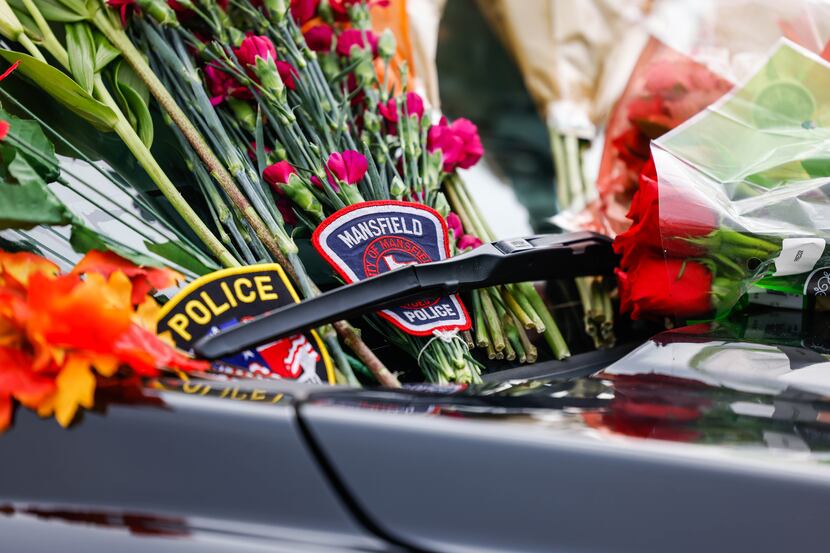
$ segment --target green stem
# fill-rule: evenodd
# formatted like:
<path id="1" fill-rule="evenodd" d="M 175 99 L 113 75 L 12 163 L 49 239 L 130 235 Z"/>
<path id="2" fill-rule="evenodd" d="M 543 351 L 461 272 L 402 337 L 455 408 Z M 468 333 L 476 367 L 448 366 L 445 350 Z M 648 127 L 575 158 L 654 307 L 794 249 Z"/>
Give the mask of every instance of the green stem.
<path id="1" fill-rule="evenodd" d="M 566 167 L 567 167 L 562 138 L 555 129 L 551 128 L 549 132 L 555 167 L 558 210 L 562 211 L 566 209 L 570 203 L 570 187 L 568 180 Z"/>
<path id="2" fill-rule="evenodd" d="M 473 290 L 472 294 L 474 317 L 475 315 L 475 342 L 478 347 L 489 347 L 490 341 L 487 332 L 485 319 L 480 297 L 480 290 Z"/>
<path id="3" fill-rule="evenodd" d="M 170 180 L 158 164 L 152 154 L 129 123 L 114 100 L 106 89 L 100 75 L 96 75 L 94 85 L 96 96 L 116 113 L 117 119 L 114 129 L 119 136 L 158 187 L 167 200 L 176 211 L 186 222 L 198 237 L 223 265 L 231 268 L 240 264 L 221 242 L 204 223 Z"/>
<path id="4" fill-rule="evenodd" d="M 514 285 L 509 285 L 508 287 L 513 297 L 531 319 L 533 324 L 533 328 L 539 333 L 544 333 L 546 329 L 545 324 L 528 299 L 515 283 Z"/>
<path id="5" fill-rule="evenodd" d="M 263 221 L 236 185 L 225 167 L 152 70 L 142 55 L 132 43 L 128 35 L 119 27 L 114 24 L 104 7 L 100 7 L 92 17 L 93 23 L 120 52 L 159 103 L 163 110 L 169 115 L 232 202 L 236 205 L 265 247 L 287 271 L 293 272 L 284 254 L 296 252 L 296 245 L 292 248 L 285 244 L 286 250 L 282 249 Z"/>
<path id="6" fill-rule="evenodd" d="M 497 353 L 505 350 L 505 342 L 499 318 L 488 291 L 486 289 L 480 291 L 480 295 L 481 303 L 487 323 L 487 326 L 494 349 Z"/>
<path id="7" fill-rule="evenodd" d="M 506 306 L 511 312 L 520 322 L 523 327 L 529 330 L 535 326 L 533 322 L 525 310 L 519 304 L 511 292 L 505 287 L 501 287 L 501 294 Z"/>
<path id="8" fill-rule="evenodd" d="M 553 317 L 537 291 L 531 283 L 524 282 L 517 285 L 537 312 L 544 322 L 545 328 L 544 336 L 546 341 L 553 352 L 556 358 L 561 360 L 570 356 L 570 352 L 566 343 Z"/>
<path id="9" fill-rule="evenodd" d="M 44 57 L 37 47 L 25 33 L 21 33 L 17 38 L 18 42 L 34 57 L 40 61 L 47 63 L 46 59 Z"/>

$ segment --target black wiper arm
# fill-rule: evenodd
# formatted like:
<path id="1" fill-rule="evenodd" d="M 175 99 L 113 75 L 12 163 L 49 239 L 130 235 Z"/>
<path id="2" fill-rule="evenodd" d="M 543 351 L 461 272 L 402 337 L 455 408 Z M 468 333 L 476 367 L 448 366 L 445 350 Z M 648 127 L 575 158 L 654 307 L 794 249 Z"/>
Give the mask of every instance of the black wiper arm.
<path id="1" fill-rule="evenodd" d="M 427 297 L 456 293 L 483 287 L 520 282 L 612 273 L 617 260 L 608 237 L 590 232 L 543 235 L 500 241 L 481 246 L 468 253 L 441 261 L 403 267 L 362 281 L 338 288 L 296 304 L 290 305 L 199 340 L 194 347 L 196 354 L 202 358 L 213 359 L 231 355 L 269 341 L 329 323 L 362 315 Z"/>

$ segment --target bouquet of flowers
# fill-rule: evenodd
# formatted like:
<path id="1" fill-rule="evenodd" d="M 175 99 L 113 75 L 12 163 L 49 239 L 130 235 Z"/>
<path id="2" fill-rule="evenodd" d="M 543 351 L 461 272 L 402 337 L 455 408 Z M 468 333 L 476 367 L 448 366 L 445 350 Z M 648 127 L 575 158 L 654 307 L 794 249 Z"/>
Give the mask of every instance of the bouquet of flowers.
<path id="1" fill-rule="evenodd" d="M 24 238 L 17 244 L 24 245 L 34 227 L 50 232 L 53 244 L 64 241 L 75 251 L 87 254 L 64 274 L 56 263 L 28 251 L 11 253 L 0 250 L 0 432 L 10 425 L 15 401 L 45 417 L 53 415 L 62 426 L 70 424 L 80 407 L 92 408 L 97 384 L 137 385 L 138 377 L 157 376 L 162 369 L 183 371 L 206 370 L 209 364 L 191 359 L 155 335 L 155 321 L 159 306 L 149 292 L 175 287 L 186 275 L 163 266 L 151 251 L 144 253 L 97 232 L 46 186 L 48 182 L 58 183 L 80 195 L 87 191 L 76 187 L 72 177 L 61 170 L 52 144 L 37 123 L 0 113 L 0 148 L 4 178 L 0 186 L 0 228 L 4 238 Z M 185 243 L 167 242 L 161 250 L 174 259 L 187 249 Z M 146 232 L 140 226 L 133 224 L 134 232 Z M 195 259 L 183 265 L 194 267 Z"/>
<path id="2" fill-rule="evenodd" d="M 597 187 L 606 230 L 614 235 L 628 228 L 623 216 L 638 185 L 638 178 L 650 156 L 649 149 L 650 141 L 656 139 L 698 113 L 731 89 L 731 83 L 716 75 L 704 65 L 674 50 L 652 37 L 643 50 L 626 88 L 611 114 L 606 130 L 605 143 L 597 181 Z"/>
<path id="3" fill-rule="evenodd" d="M 634 224 L 616 238 L 615 247 L 622 257 L 619 275 L 622 310 L 632 312 L 632 317 L 663 316 L 691 319 L 725 315 L 739 299 L 752 285 L 796 294 L 819 293 L 821 273 L 830 260 L 826 245 L 828 235 L 827 200 L 828 196 L 827 163 L 822 145 L 826 139 L 828 99 L 824 88 L 830 81 L 830 63 L 784 40 L 764 65 L 744 86 L 740 87 L 696 117 L 654 142 L 651 149 L 653 159 L 644 169 L 628 215 Z"/>
<path id="4" fill-rule="evenodd" d="M 371 27 L 371 9 L 382 9 L 386 2 L 235 2 L 229 5 L 213 2 L 112 1 L 108 6 L 69 2 L 60 10 L 37 0 L 9 7 L 2 33 L 29 53 L 4 50 L 6 59 L 21 62 L 20 71 L 60 102 L 99 127 L 116 132 L 211 255 L 224 266 L 274 261 L 283 266 L 307 298 L 320 292 L 301 262 L 294 236 L 314 229 L 327 217 L 368 200 L 409 202 L 435 210 L 449 230 L 452 253 L 495 239 L 455 170 L 473 165 L 483 154 L 474 124 L 465 120 L 435 119 L 419 96 L 407 89 L 411 70 L 396 55 L 396 39 L 392 32 L 376 33 Z M 442 335 L 440 340 L 411 336 L 375 318 L 368 320 L 388 338 L 414 356 L 430 381 L 477 382 L 481 365 L 469 353 L 476 346 L 486 349 L 489 357 L 532 361 L 538 355 L 527 331 L 542 333 L 558 359 L 569 354 L 552 316 L 532 284 L 477 291 L 472 297 L 474 331 Z M 150 97 L 161 107 L 207 208 L 205 220 L 166 175 L 149 150 L 153 137 Z M 345 380 L 356 384 L 351 361 L 340 348 L 337 335 L 383 385 L 399 385 L 348 322 L 319 329 Z"/>

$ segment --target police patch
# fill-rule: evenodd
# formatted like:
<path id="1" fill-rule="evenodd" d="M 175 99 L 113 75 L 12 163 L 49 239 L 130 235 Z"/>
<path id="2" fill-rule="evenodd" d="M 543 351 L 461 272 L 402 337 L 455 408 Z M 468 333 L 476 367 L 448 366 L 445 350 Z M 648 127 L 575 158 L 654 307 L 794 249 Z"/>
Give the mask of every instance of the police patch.
<path id="1" fill-rule="evenodd" d="M 320 224 L 313 234 L 312 242 L 321 255 L 348 284 L 409 265 L 446 259 L 450 255 L 447 225 L 442 216 L 434 210 L 421 204 L 395 201 L 372 201 L 346 207 L 333 214 Z M 470 318 L 458 295 L 448 295 L 424 300 L 379 312 L 381 316 L 405 332 L 418 336 L 426 336 L 438 331 L 470 329 Z"/>
<path id="2" fill-rule="evenodd" d="M 157 324 L 157 332 L 171 337 L 178 348 L 192 352 L 192 345 L 205 335 L 212 334 L 292 303 L 298 303 L 299 299 L 280 266 L 276 263 L 219 270 L 192 282 L 162 307 Z M 212 362 L 212 371 L 230 376 L 296 380 L 306 382 L 320 382 L 335 383 L 334 372 L 328 353 L 316 332 L 309 330 Z"/>

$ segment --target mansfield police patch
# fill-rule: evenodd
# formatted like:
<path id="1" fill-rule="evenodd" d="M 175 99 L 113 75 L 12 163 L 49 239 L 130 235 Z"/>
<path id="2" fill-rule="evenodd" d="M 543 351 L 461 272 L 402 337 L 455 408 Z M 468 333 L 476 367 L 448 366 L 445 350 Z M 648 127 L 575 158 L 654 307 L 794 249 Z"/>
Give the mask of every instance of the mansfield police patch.
<path id="1" fill-rule="evenodd" d="M 449 256 L 448 230 L 444 218 L 434 210 L 420 204 L 394 201 L 376 201 L 361 203 L 339 210 L 320 224 L 314 233 L 313 242 L 316 249 L 348 284 L 413 264 L 442 260 Z M 457 294 L 431 298 L 381 311 L 379 315 L 409 334 L 421 336 L 429 335 L 438 330 L 469 329 L 470 317 Z"/>

